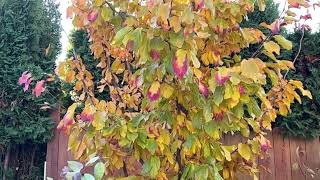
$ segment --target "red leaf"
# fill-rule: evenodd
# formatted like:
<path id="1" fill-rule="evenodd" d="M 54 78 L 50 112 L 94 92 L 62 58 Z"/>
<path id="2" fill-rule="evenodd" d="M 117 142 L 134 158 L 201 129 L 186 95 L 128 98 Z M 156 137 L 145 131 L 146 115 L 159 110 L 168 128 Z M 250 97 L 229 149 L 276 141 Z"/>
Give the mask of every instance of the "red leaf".
<path id="1" fill-rule="evenodd" d="M 184 77 L 188 69 L 188 62 L 187 58 L 184 58 L 184 60 L 182 64 L 178 62 L 178 61 L 177 57 L 174 57 L 172 62 L 173 66 L 174 73 L 177 75 L 180 80 Z"/>
<path id="2" fill-rule="evenodd" d="M 209 94 L 209 91 L 208 86 L 207 86 L 201 82 L 199 81 L 198 85 L 200 93 L 205 97 L 207 98 Z"/>
<path id="3" fill-rule="evenodd" d="M 45 81 L 43 80 L 39 81 L 36 83 L 35 89 L 34 87 L 33 92 L 37 98 L 38 97 L 42 95 L 41 94 L 45 91 L 44 84 L 45 86 Z"/>
<path id="4" fill-rule="evenodd" d="M 156 61 L 160 60 L 160 56 L 161 56 L 159 51 L 154 49 L 153 48 L 150 52 L 150 55 L 153 60 Z"/>
<path id="5" fill-rule="evenodd" d="M 156 81 L 157 82 L 153 82 L 153 83 L 150 87 L 147 93 L 147 97 L 148 97 L 150 101 L 155 101 L 159 99 L 160 97 L 160 83 Z"/>

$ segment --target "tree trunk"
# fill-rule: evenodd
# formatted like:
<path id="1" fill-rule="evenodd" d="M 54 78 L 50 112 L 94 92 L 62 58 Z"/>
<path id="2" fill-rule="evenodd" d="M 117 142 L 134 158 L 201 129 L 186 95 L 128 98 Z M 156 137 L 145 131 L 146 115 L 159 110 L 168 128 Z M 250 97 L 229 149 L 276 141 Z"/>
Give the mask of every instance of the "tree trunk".
<path id="1" fill-rule="evenodd" d="M 6 180 L 6 174 L 8 170 L 10 157 L 11 150 L 11 146 L 9 145 L 6 150 L 5 159 L 4 158 L 3 173 L 3 178 L 1 179 Z"/>
<path id="2" fill-rule="evenodd" d="M 36 150 L 36 146 L 32 149 L 32 153 L 31 160 L 29 170 L 29 177 L 31 177 L 32 169 L 34 165 L 34 161 Z"/>

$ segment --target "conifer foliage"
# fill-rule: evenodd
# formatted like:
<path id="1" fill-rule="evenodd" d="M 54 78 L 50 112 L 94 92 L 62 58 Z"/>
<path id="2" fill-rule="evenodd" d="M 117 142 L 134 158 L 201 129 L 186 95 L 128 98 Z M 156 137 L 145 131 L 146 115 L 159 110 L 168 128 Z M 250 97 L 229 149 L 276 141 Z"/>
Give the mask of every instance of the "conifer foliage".
<path id="1" fill-rule="evenodd" d="M 37 81 L 37 79 L 47 79 L 53 71 L 55 66 L 55 61 L 60 51 L 60 14 L 58 11 L 58 7 L 53 0 L 0 0 L 0 100 L 0 147 L 9 153 L 16 152 L 15 145 L 28 143 L 29 147 L 38 143 L 46 143 L 52 134 L 53 122 L 50 117 L 49 106 L 53 106 L 57 102 L 58 88 L 57 84 L 51 84 L 46 87 L 46 93 L 41 96 L 40 95 L 44 89 L 44 81 Z M 16 157 L 22 159 L 23 153 L 20 153 L 21 156 Z M 19 79 L 20 75 L 24 72 L 24 76 Z M 24 86 L 24 90 L 22 90 L 20 84 Z M 29 168 L 33 165 L 28 164 Z"/>

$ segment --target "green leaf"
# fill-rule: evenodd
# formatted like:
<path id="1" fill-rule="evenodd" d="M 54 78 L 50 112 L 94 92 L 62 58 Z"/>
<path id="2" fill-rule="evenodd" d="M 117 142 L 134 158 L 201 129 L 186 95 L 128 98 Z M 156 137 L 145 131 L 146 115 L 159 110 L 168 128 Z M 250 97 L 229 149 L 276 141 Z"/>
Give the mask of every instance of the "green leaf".
<path id="1" fill-rule="evenodd" d="M 156 178 L 156 177 L 158 174 L 160 167 L 160 161 L 159 157 L 155 156 L 153 156 L 143 164 L 142 173 L 143 175 L 147 175 L 151 177 L 152 178 Z"/>
<path id="2" fill-rule="evenodd" d="M 247 105 L 247 109 L 249 113 L 252 117 L 259 117 L 261 114 L 261 110 L 256 100 L 257 99 L 251 98 L 250 99 L 250 100 L 248 104 Z"/>
<path id="3" fill-rule="evenodd" d="M 83 178 L 82 176 L 81 179 L 82 180 L 95 180 L 95 177 L 90 174 L 84 174 Z"/>
<path id="4" fill-rule="evenodd" d="M 97 180 L 101 180 L 103 178 L 105 171 L 105 167 L 104 163 L 101 162 L 97 163 L 94 167 L 94 175 L 96 179 Z"/>
<path id="5" fill-rule="evenodd" d="M 206 104 L 203 108 L 203 115 L 206 123 L 207 122 L 212 121 L 213 117 L 213 115 L 211 111 L 212 111 L 211 106 L 208 104 Z"/>
<path id="6" fill-rule="evenodd" d="M 245 144 L 242 143 L 238 144 L 238 151 L 241 156 L 246 160 L 249 161 L 252 156 L 252 152 L 248 144 Z"/>
<path id="7" fill-rule="evenodd" d="M 196 140 L 196 137 L 194 136 L 195 135 L 189 134 L 184 144 L 186 148 L 191 149 L 191 148 Z"/>
<path id="8" fill-rule="evenodd" d="M 128 133 L 127 136 L 128 140 L 131 140 L 129 141 L 134 142 L 138 137 L 138 133 Z"/>
<path id="9" fill-rule="evenodd" d="M 293 46 L 292 42 L 288 40 L 281 35 L 275 35 L 274 37 L 278 44 L 283 48 L 287 50 L 291 50 Z"/>
<path id="10" fill-rule="evenodd" d="M 91 158 L 85 165 L 86 166 L 91 165 L 96 162 L 96 161 L 100 158 L 96 156 L 96 157 Z"/>
<path id="11" fill-rule="evenodd" d="M 127 35 L 132 29 L 132 27 L 125 27 L 121 29 L 116 33 L 116 34 L 113 40 L 113 44 L 116 46 L 122 45 L 121 44 L 122 42 L 126 34 Z"/>
<path id="12" fill-rule="evenodd" d="M 220 134 L 217 124 L 212 120 L 204 125 L 204 129 L 207 134 L 214 139 L 219 139 L 220 135 Z"/>
<path id="13" fill-rule="evenodd" d="M 223 86 L 219 86 L 215 88 L 215 91 L 213 96 L 213 100 L 216 105 L 219 106 L 222 102 L 224 98 L 224 88 Z"/>
<path id="14" fill-rule="evenodd" d="M 190 174 L 192 173 L 194 169 L 194 165 L 192 164 L 188 164 L 184 170 L 182 175 L 180 179 L 183 180 L 189 179 Z"/>
<path id="15" fill-rule="evenodd" d="M 169 38 L 169 41 L 172 45 L 177 47 L 178 48 L 182 48 L 182 47 L 184 43 L 184 37 L 182 33 L 170 33 L 169 36 L 170 40 Z"/>
<path id="16" fill-rule="evenodd" d="M 101 11 L 101 17 L 102 17 L 104 21 L 110 21 L 110 20 L 113 16 L 113 12 L 110 8 L 104 7 L 103 7 Z"/>
<path id="17" fill-rule="evenodd" d="M 75 161 L 68 161 L 67 163 L 69 168 L 74 172 L 80 172 L 80 170 L 84 167 L 82 163 Z"/>
<path id="18" fill-rule="evenodd" d="M 195 175 L 195 179 L 200 180 L 207 180 L 208 178 L 209 173 L 208 168 L 208 166 L 202 165 L 204 166 L 200 166 L 196 171 Z"/>
<path id="19" fill-rule="evenodd" d="M 201 129 L 202 125 L 202 116 L 200 112 L 193 114 L 191 114 L 191 119 L 193 127 L 197 129 Z"/>
<path id="20" fill-rule="evenodd" d="M 153 139 L 147 139 L 145 146 L 151 154 L 154 154 L 157 148 L 157 144 L 155 140 Z"/>

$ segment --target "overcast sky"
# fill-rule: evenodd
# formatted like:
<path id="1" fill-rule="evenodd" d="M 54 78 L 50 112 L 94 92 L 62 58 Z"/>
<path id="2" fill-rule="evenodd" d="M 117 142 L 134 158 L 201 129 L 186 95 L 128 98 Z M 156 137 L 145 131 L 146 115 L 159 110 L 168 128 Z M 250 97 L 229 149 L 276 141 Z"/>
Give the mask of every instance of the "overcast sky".
<path id="1" fill-rule="evenodd" d="M 62 52 L 59 57 L 58 60 L 59 61 L 64 60 L 68 46 L 68 38 L 66 34 L 67 33 L 69 33 L 72 29 L 72 24 L 71 20 L 66 18 L 66 10 L 69 4 L 70 4 L 69 0 L 56 0 L 58 4 L 59 2 L 60 4 L 60 11 L 62 15 L 62 26 L 65 32 L 62 33 L 61 44 L 62 42 Z M 309 25 L 315 30 L 316 30 L 319 28 L 320 22 L 320 8 L 318 7 L 317 11 L 313 10 L 313 8 L 310 8 L 310 12 L 312 15 L 313 20 L 308 20 L 307 23 Z M 284 0 L 273 0 L 276 2 L 280 3 L 279 9 L 281 9 L 282 10 L 284 6 Z M 295 12 L 298 14 L 304 14 L 308 11 L 305 9 L 303 9 Z M 312 2 L 319 2 L 316 0 L 309 0 Z"/>

